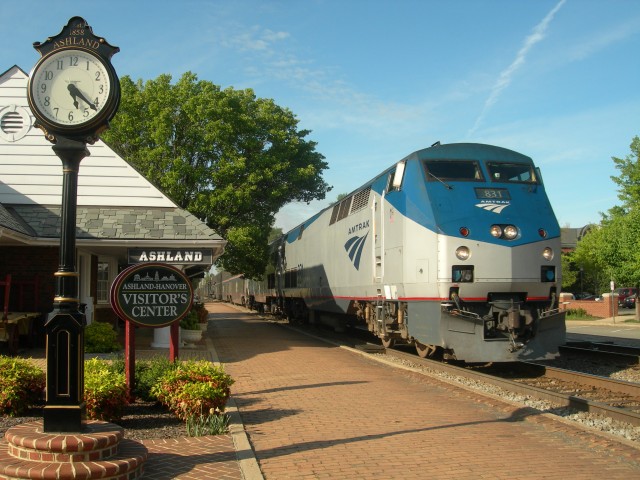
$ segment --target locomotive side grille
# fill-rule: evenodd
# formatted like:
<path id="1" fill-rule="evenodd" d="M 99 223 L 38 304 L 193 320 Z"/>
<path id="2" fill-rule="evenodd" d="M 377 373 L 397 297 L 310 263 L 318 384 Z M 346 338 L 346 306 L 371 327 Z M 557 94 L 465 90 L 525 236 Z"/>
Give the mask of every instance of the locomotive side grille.
<path id="1" fill-rule="evenodd" d="M 353 202 L 351 208 L 351 213 L 353 213 L 364 208 L 368 205 L 369 196 L 370 196 L 371 187 L 369 186 L 354 195 Z"/>

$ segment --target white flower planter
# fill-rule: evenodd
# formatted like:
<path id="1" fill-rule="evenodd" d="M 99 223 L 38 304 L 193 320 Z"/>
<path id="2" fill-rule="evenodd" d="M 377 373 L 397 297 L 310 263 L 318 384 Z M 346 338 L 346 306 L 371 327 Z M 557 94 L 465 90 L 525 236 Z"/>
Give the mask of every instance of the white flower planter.
<path id="1" fill-rule="evenodd" d="M 181 327 L 180 332 L 181 340 L 184 342 L 196 342 L 201 340 L 202 336 L 202 331 L 198 329 L 199 330 L 190 330 L 182 329 Z"/>

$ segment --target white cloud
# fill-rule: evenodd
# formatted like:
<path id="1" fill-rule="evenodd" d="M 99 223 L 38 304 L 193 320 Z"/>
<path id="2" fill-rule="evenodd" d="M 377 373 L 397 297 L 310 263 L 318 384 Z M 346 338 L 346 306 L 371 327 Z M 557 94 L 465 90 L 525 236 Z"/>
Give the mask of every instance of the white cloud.
<path id="1" fill-rule="evenodd" d="M 515 74 L 522 66 L 525 62 L 527 55 L 534 45 L 543 40 L 549 25 L 555 15 L 565 2 L 567 0 L 560 0 L 560 1 L 533 30 L 533 31 L 525 40 L 512 63 L 504 70 L 500 74 L 482 110 L 475 123 L 467 135 L 470 137 L 474 135 L 490 109 L 498 100 L 503 91 L 509 86 Z"/>
<path id="2" fill-rule="evenodd" d="M 589 32 L 589 38 L 572 49 L 568 53 L 569 59 L 575 61 L 582 60 L 607 48 L 613 45 L 624 41 L 636 34 L 640 31 L 640 19 L 635 18 L 617 25 L 613 28 L 604 32 Z"/>

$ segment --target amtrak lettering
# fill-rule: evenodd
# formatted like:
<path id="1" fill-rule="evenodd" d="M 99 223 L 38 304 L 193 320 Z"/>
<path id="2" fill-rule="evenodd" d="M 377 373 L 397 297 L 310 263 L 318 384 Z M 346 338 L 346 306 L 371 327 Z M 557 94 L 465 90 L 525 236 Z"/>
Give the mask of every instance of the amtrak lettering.
<path id="1" fill-rule="evenodd" d="M 369 220 L 365 221 L 367 222 L 362 222 L 355 225 L 351 227 L 349 227 L 348 234 L 350 235 L 356 232 L 360 231 L 364 229 L 368 229 L 369 227 Z"/>

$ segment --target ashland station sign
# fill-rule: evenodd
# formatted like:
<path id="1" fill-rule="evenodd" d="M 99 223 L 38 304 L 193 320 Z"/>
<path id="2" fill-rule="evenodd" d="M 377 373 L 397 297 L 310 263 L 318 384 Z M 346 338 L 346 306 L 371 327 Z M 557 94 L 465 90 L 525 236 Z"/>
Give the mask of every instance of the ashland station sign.
<path id="1" fill-rule="evenodd" d="M 160 262 L 170 264 L 209 265 L 213 263 L 213 249 L 209 248 L 179 249 L 160 249 L 130 248 L 128 251 L 128 263 L 133 264 L 151 262 Z"/>
<path id="2" fill-rule="evenodd" d="M 120 273 L 112 284 L 110 298 L 112 307 L 118 316 L 122 319 L 128 320 L 139 326 L 154 327 L 163 327 L 181 319 L 190 311 L 193 301 L 193 292 L 190 280 L 183 272 L 170 265 L 158 263 L 141 263 L 129 267 Z"/>

